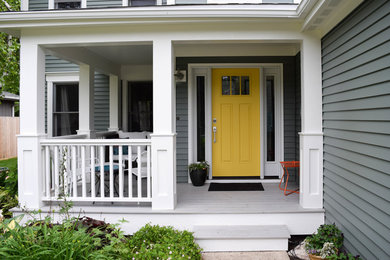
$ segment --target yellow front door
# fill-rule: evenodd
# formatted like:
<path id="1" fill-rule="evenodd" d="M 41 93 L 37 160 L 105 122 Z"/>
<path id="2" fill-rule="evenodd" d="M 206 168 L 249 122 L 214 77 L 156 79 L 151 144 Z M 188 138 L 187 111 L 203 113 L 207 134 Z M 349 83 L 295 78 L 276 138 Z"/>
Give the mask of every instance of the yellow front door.
<path id="1" fill-rule="evenodd" d="M 212 144 L 212 168 L 214 177 L 229 177 L 260 176 L 260 100 L 259 69 L 212 69 L 212 129 L 213 133 Z"/>

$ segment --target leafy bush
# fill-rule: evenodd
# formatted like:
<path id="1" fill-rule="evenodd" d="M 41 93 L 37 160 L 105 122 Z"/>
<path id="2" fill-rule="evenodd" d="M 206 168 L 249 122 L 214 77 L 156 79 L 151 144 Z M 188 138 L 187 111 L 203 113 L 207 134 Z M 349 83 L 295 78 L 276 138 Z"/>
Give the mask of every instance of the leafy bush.
<path id="1" fill-rule="evenodd" d="M 189 171 L 198 170 L 205 170 L 209 168 L 209 164 L 205 161 L 201 161 L 203 162 L 199 162 L 191 163 L 189 166 Z"/>
<path id="2" fill-rule="evenodd" d="M 8 170 L 4 171 L 0 171 L 0 209 L 3 216 L 8 218 L 12 217 L 12 213 L 8 211 L 14 207 L 18 206 L 17 193 L 18 186 L 17 171 L 16 166 L 12 167 Z"/>
<path id="3" fill-rule="evenodd" d="M 19 225 L 15 219 L 11 219 L 3 222 L 3 228 L 6 232 L 0 237 L 0 258 L 7 259 L 93 259 L 96 254 L 95 249 L 100 246 L 100 238 L 96 235 L 87 233 L 85 227 L 81 227 L 74 223 L 66 221 L 62 224 L 52 224 L 48 219 L 40 222 L 36 222 L 23 226 Z M 11 223 L 15 228 L 8 228 Z"/>
<path id="4" fill-rule="evenodd" d="M 153 226 L 148 224 L 132 235 L 134 236 L 129 241 L 129 246 L 131 251 L 130 255 L 130 259 L 201 259 L 201 248 L 196 244 L 192 233 L 187 231 L 180 231 L 176 230 L 172 227 L 161 227 L 157 225 Z"/>
<path id="5" fill-rule="evenodd" d="M 334 247 L 337 249 L 341 249 L 343 242 L 344 238 L 342 232 L 337 228 L 335 224 L 325 224 L 323 225 L 322 225 L 318 228 L 316 233 L 306 238 L 306 240 L 305 247 L 308 252 L 309 253 L 314 254 L 318 254 L 321 250 L 323 247 L 324 243 L 328 242 L 329 243 L 333 243 Z"/>

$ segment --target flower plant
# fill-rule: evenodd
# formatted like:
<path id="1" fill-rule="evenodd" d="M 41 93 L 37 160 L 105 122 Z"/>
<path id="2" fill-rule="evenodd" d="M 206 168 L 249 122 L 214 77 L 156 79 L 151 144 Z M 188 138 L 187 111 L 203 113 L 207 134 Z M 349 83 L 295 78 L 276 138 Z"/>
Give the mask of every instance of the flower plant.
<path id="1" fill-rule="evenodd" d="M 199 162 L 191 163 L 189 166 L 189 171 L 198 170 L 205 170 L 209 168 L 209 164 L 205 161 L 203 161 Z"/>

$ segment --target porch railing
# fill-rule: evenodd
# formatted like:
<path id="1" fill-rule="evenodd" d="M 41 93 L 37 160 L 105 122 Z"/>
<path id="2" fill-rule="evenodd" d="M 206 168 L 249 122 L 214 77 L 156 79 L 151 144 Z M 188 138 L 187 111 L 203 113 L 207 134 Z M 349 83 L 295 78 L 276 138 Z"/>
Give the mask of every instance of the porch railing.
<path id="1" fill-rule="evenodd" d="M 152 198 L 151 165 L 151 140 L 145 139 L 123 140 L 125 139 L 46 139 L 41 141 L 42 153 L 43 184 L 44 188 L 43 201 L 55 201 L 62 200 L 65 196 L 68 201 L 83 202 L 151 202 Z"/>

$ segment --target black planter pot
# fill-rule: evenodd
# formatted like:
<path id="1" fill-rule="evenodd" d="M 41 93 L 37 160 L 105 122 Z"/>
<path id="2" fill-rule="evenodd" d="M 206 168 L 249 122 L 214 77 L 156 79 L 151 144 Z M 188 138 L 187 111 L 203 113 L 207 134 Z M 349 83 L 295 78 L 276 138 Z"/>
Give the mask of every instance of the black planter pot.
<path id="1" fill-rule="evenodd" d="M 203 186 L 206 180 L 207 176 L 207 169 L 198 169 L 190 171 L 190 177 L 191 181 L 194 186 Z"/>

